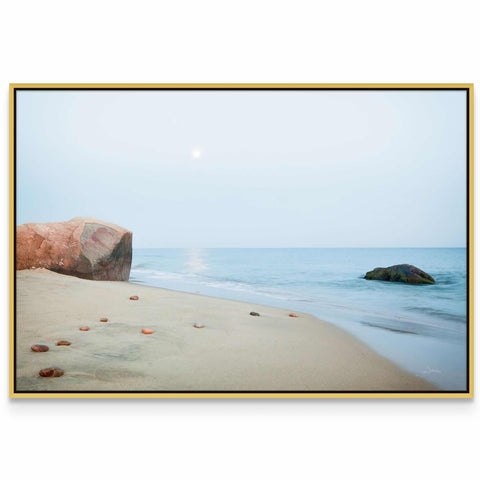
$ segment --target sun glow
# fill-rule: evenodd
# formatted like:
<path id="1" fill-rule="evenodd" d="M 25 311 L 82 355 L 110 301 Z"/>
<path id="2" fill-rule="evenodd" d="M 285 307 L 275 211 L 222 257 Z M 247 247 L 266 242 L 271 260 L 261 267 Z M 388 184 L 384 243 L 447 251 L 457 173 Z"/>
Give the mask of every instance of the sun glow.
<path id="1" fill-rule="evenodd" d="M 198 147 L 196 147 L 192 149 L 191 154 L 192 158 L 195 159 L 199 159 L 201 158 L 203 153 L 201 149 Z"/>

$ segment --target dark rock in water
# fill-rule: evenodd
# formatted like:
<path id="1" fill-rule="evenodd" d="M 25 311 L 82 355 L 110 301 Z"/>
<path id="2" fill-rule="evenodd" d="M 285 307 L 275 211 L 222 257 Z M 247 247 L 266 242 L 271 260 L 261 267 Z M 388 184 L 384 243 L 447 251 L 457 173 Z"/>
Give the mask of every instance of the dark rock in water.
<path id="1" fill-rule="evenodd" d="M 93 280 L 103 280 L 128 281 L 130 272 L 132 255 L 132 232 L 113 224 L 91 218 L 78 217 L 66 222 L 52 223 L 30 223 L 18 226 L 16 230 L 16 270 L 43 268 L 62 274 Z"/>
<path id="2" fill-rule="evenodd" d="M 250 315 L 253 316 L 260 316 L 260 314 L 256 312 L 250 312 Z"/>
<path id="3" fill-rule="evenodd" d="M 374 270 L 367 272 L 364 278 L 370 280 L 378 280 L 394 282 L 402 282 L 412 284 L 434 284 L 435 280 L 428 274 L 415 266 L 407 264 L 402 264 L 400 265 L 396 265 L 384 268 L 375 268 Z"/>
<path id="4" fill-rule="evenodd" d="M 55 367 L 48 367 L 50 368 L 46 368 L 39 371 L 39 375 L 42 377 L 59 377 L 64 375 L 64 371 L 62 369 Z"/>

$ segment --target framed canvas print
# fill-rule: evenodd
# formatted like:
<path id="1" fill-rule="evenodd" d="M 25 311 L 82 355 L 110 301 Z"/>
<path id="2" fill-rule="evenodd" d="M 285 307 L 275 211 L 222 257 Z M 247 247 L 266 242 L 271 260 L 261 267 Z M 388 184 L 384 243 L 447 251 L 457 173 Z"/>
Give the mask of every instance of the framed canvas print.
<path id="1" fill-rule="evenodd" d="M 303 397 L 462 397 L 473 397 L 473 241 L 472 208 L 473 184 L 473 88 L 472 84 L 273 85 L 59 84 L 16 84 L 10 86 L 10 286 L 10 395 L 15 398 L 82 397 Z"/>

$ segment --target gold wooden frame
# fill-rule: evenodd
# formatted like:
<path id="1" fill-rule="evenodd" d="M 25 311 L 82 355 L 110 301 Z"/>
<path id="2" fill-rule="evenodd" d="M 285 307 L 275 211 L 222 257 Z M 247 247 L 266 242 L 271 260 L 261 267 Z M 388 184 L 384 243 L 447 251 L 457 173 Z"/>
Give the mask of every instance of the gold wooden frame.
<path id="1" fill-rule="evenodd" d="M 26 83 L 28 84 L 10 84 L 9 91 L 10 98 L 9 111 L 10 126 L 9 135 L 9 160 L 10 164 L 9 185 L 10 214 L 9 221 L 10 258 L 9 267 L 10 290 L 9 294 L 10 304 L 10 333 L 9 337 L 10 349 L 10 383 L 9 390 L 11 398 L 473 398 L 473 383 L 474 379 L 473 368 L 473 297 L 474 293 L 473 284 L 473 244 L 474 240 L 473 227 L 473 211 L 474 207 L 473 196 L 473 138 L 474 134 L 473 123 L 473 84 L 462 83 L 456 84 L 403 84 L 399 83 L 385 84 L 240 84 L 43 84 Z M 468 353 L 468 390 L 464 393 L 450 393 L 446 392 L 432 393 L 341 393 L 250 393 L 246 392 L 230 393 L 139 393 L 130 392 L 106 393 L 83 393 L 79 392 L 65 393 L 19 393 L 14 391 L 14 356 L 15 352 L 14 339 L 14 278 L 15 274 L 14 255 L 15 229 L 14 220 L 15 198 L 15 127 L 14 123 L 15 103 L 15 91 L 20 89 L 194 89 L 341 89 L 388 90 L 405 89 L 425 90 L 458 89 L 466 90 L 468 101 L 467 129 L 468 147 L 468 259 L 468 327 L 467 331 Z"/>

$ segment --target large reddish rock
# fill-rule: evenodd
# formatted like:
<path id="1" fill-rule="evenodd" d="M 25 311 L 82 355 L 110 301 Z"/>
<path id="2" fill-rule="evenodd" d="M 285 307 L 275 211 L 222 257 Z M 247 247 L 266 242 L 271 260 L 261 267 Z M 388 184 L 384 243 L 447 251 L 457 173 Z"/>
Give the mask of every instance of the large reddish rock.
<path id="1" fill-rule="evenodd" d="M 59 273 L 94 280 L 110 280 L 127 281 L 130 273 L 132 254 L 132 232 L 116 225 L 91 218 L 78 217 L 66 222 L 52 223 L 30 223 L 18 226 L 16 232 L 16 269 L 44 268 Z"/>

